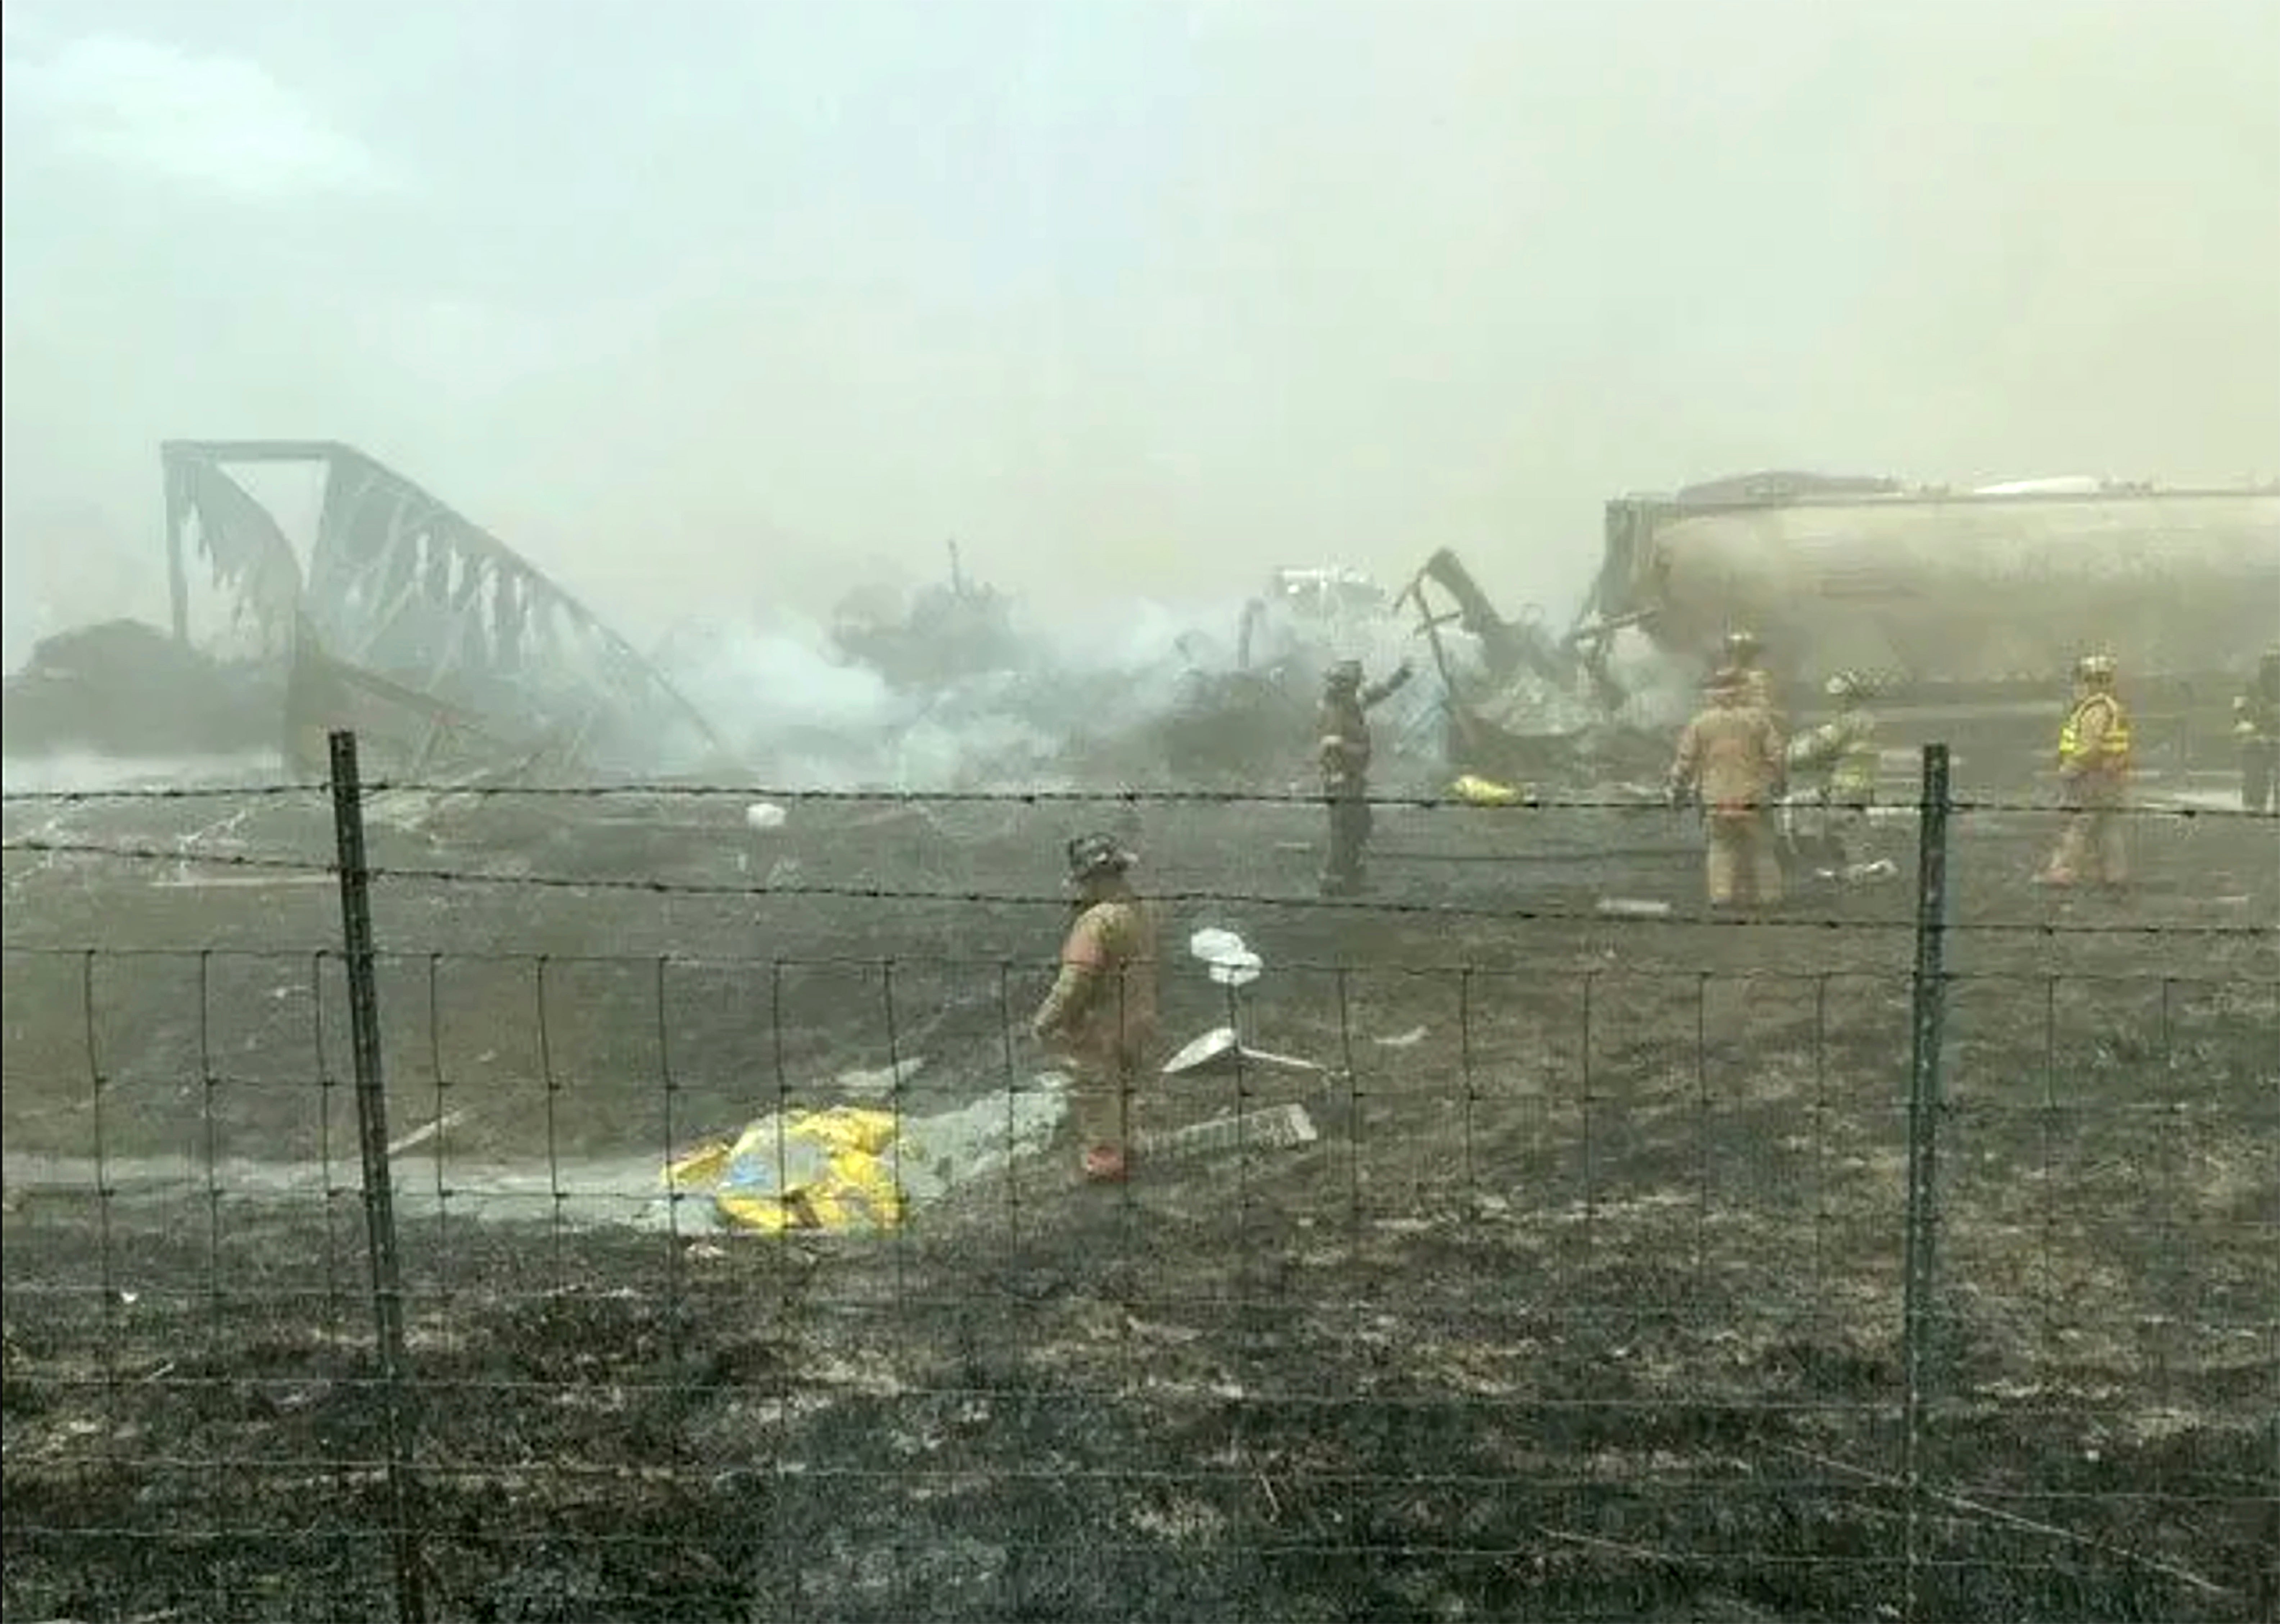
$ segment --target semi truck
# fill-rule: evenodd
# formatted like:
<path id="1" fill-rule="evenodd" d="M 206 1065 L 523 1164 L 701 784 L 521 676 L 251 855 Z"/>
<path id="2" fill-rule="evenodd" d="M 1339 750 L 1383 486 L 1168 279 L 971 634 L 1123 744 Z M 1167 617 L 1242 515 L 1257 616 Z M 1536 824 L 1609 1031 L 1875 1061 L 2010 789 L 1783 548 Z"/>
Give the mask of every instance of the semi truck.
<path id="1" fill-rule="evenodd" d="M 2223 704 L 2263 651 L 2280 643 L 2280 481 L 2222 489 L 2169 489 L 2087 477 L 2023 481 L 1959 492 L 1877 480 L 1772 474 L 1730 479 L 1666 496 L 1625 496 L 1606 503 L 1602 567 L 1569 640 L 1588 646 L 1633 627 L 1671 658 L 1705 670 L 1732 628 L 1756 633 L 1776 679 L 1808 709 L 1827 676 L 1850 670 L 1870 677 L 1883 711 L 1909 733 L 1954 738 L 2010 721 L 2045 726 L 2064 707 L 2072 664 L 2086 651 L 2114 655 L 2138 716 L 2148 764 L 2181 767 L 2221 757 Z"/>

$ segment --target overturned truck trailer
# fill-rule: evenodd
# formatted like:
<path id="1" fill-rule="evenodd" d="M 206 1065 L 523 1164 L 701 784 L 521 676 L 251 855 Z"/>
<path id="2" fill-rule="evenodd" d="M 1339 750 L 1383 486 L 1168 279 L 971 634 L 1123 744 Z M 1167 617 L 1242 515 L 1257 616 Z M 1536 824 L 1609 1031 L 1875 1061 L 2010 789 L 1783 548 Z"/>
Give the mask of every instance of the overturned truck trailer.
<path id="1" fill-rule="evenodd" d="M 326 728 L 353 725 L 371 741 L 382 767 L 567 773 L 576 767 L 651 770 L 724 752 L 708 721 L 651 664 L 563 589 L 495 537 L 400 475 L 354 449 L 334 442 L 170 442 L 162 447 L 173 638 L 189 643 L 191 561 L 202 556 L 281 681 L 279 741 L 300 766 L 320 766 Z M 305 569 L 275 516 L 231 473 L 246 464 L 314 466 L 323 477 L 321 504 Z"/>
<path id="2" fill-rule="evenodd" d="M 1729 481 L 1670 497 L 1624 497 L 1607 503 L 1603 565 L 1581 629 L 1631 624 L 1682 659 L 1706 660 L 1727 629 L 1745 626 L 1760 635 L 1774 669 L 1803 695 L 1841 669 L 1871 673 L 1891 704 L 1956 719 L 2038 715 L 2060 705 L 2073 659 L 2086 650 L 2114 653 L 2145 715 L 2174 722 L 2167 736 L 2188 749 L 2193 719 L 2215 705 L 2280 636 L 2280 484 L 2229 489 L 2166 490 L 2065 480 L 1966 494 L 1901 489 L 1882 481 L 1837 481 L 1837 489 L 1776 480 Z"/>

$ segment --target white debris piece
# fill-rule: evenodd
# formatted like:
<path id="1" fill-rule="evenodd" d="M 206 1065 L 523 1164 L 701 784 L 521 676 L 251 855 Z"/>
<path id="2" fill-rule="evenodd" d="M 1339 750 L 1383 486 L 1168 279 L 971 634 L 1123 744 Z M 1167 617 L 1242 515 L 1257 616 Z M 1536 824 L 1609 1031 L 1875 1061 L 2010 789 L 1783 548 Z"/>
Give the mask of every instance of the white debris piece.
<path id="1" fill-rule="evenodd" d="M 1603 899 L 1597 904 L 1597 912 L 1603 916 L 1629 918 L 1667 918 L 1672 912 L 1671 904 L 1665 901 L 1644 899 L 1611 897 Z"/>
<path id="2" fill-rule="evenodd" d="M 1002 1172 L 1013 1161 L 1043 1151 L 1068 1111 L 1067 1078 L 1060 1073 L 1048 1072 L 1036 1074 L 1021 1088 L 995 1090 L 956 1109 L 908 1120 L 903 1130 L 898 1174 L 906 1198 L 916 1203 L 936 1199 L 953 1187 Z"/>
<path id="3" fill-rule="evenodd" d="M 1243 1150 L 1290 1149 L 1313 1143 L 1320 1136 L 1303 1104 L 1291 1104 L 1227 1116 L 1167 1131 L 1136 1135 L 1141 1153 L 1154 1160 Z"/>
<path id="4" fill-rule="evenodd" d="M 746 807 L 744 818 L 747 827 L 756 833 L 772 832 L 784 827 L 789 818 L 784 807 L 770 802 L 756 802 Z"/>
<path id="5" fill-rule="evenodd" d="M 1163 1074 L 1185 1075 L 1232 1069 L 1238 1065 L 1320 1074 L 1326 1069 L 1315 1062 L 1250 1047 L 1239 1041 L 1231 1028 L 1221 1027 L 1211 1029 L 1186 1045 L 1162 1066 Z"/>
<path id="6" fill-rule="evenodd" d="M 1193 957 L 1205 964 L 1211 981 L 1221 985 L 1239 988 L 1257 980 L 1263 969 L 1263 961 L 1236 933 L 1218 927 L 1206 927 L 1197 930 L 1190 937 L 1190 949 Z"/>
<path id="7" fill-rule="evenodd" d="M 861 1099 L 874 1099 L 888 1096 L 918 1072 L 924 1063 L 923 1056 L 909 1056 L 897 1059 L 891 1066 L 851 1069 L 835 1075 L 833 1088 L 848 1097 Z"/>

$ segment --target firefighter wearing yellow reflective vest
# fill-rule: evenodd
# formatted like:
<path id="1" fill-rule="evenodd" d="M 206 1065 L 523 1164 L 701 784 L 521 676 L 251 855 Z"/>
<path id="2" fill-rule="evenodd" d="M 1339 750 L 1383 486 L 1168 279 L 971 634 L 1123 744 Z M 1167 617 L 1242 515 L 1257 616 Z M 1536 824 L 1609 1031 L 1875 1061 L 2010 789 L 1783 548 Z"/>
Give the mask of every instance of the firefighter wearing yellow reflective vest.
<path id="1" fill-rule="evenodd" d="M 2067 821 L 2059 844 L 2039 878 L 2045 885 L 2071 886 L 2086 880 L 2110 887 L 2121 886 L 2128 879 L 2120 816 L 2125 798 L 2131 745 L 2128 716 L 2114 690 L 2116 666 L 2112 656 L 2098 654 L 2081 658 L 2076 667 L 2076 700 L 2059 734 L 2059 769 Z"/>

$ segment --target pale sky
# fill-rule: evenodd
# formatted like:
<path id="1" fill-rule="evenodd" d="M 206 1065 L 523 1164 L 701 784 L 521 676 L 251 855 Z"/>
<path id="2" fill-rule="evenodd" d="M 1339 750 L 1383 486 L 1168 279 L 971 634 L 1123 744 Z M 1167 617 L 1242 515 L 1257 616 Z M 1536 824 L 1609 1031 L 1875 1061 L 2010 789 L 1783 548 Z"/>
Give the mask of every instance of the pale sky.
<path id="1" fill-rule="evenodd" d="M 1351 562 L 1397 581 L 1441 543 L 1459 547 L 1498 597 L 1568 611 L 1590 576 L 1606 496 L 1775 465 L 1957 481 L 2081 472 L 2199 482 L 2280 474 L 2280 4 L 2264 0 L 978 0 L 44 1 L 4 6 L 4 523 L 9 663 L 54 621 L 164 611 L 158 440 L 260 435 L 346 439 L 431 488 L 643 638 L 684 613 L 826 604 L 875 557 L 928 576 L 955 535 L 973 571 L 1041 598 L 1244 591 L 1275 563 Z"/>

